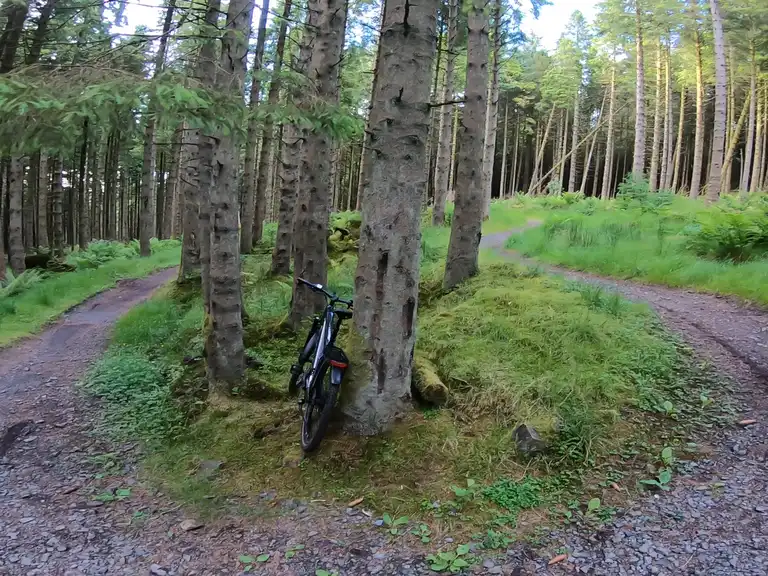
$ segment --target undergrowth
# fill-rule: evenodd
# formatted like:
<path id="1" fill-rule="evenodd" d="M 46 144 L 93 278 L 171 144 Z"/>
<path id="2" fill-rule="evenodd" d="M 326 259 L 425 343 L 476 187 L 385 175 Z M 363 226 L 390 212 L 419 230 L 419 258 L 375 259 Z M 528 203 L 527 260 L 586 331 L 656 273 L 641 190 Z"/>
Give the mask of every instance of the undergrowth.
<path id="1" fill-rule="evenodd" d="M 30 269 L 0 288 L 0 347 L 38 330 L 46 323 L 77 304 L 99 292 L 114 285 L 119 279 L 143 277 L 157 270 L 178 264 L 180 254 L 178 241 L 154 241 L 152 254 L 149 258 L 126 257 L 126 253 L 135 254 L 134 250 L 121 243 L 113 242 L 94 242 L 89 250 L 70 254 L 71 263 L 78 262 L 76 271 L 66 272 L 54 272 L 46 270 Z"/>
<path id="2" fill-rule="evenodd" d="M 509 247 L 547 262 L 600 274 L 733 295 L 768 305 L 768 292 L 764 289 L 768 280 L 768 203 L 762 195 L 753 196 L 746 204 L 726 195 L 716 206 L 708 207 L 702 203 L 663 192 L 651 194 L 640 184 L 630 182 L 622 185 L 623 193 L 614 201 L 606 202 L 584 200 L 549 214 L 543 226 L 510 238 Z"/>

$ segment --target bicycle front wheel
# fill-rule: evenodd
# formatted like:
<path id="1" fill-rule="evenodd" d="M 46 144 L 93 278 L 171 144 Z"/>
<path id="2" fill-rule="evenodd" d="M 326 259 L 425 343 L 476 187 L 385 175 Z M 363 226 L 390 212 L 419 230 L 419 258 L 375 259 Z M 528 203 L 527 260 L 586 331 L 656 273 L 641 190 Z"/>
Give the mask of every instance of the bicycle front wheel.
<path id="1" fill-rule="evenodd" d="M 328 363 L 324 362 L 320 368 L 303 405 L 303 415 L 301 435 L 301 445 L 304 452 L 312 452 L 319 446 L 327 430 L 333 410 L 335 406 L 339 387 L 331 384 L 331 373 Z"/>

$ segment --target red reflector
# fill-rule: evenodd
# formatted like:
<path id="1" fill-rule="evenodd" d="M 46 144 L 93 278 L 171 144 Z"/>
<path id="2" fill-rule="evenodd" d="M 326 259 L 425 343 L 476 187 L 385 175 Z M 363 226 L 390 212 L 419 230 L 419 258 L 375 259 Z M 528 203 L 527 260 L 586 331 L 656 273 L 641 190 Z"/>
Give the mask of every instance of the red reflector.
<path id="1" fill-rule="evenodd" d="M 348 367 L 348 364 L 334 360 L 329 360 L 329 364 L 334 367 L 340 368 L 344 368 Z"/>

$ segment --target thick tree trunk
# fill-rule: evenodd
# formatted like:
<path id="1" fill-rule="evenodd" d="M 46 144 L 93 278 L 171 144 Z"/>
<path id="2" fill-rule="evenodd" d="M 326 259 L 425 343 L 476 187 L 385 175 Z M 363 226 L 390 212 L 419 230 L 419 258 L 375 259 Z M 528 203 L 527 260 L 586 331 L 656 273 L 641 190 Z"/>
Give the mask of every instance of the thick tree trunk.
<path id="1" fill-rule="evenodd" d="M 660 39 L 657 44 L 656 65 L 656 90 L 654 108 L 654 125 L 652 146 L 649 177 L 649 186 L 651 192 L 657 190 L 659 171 L 659 159 L 660 145 L 662 134 L 661 126 L 662 66 L 662 47 Z"/>
<path id="2" fill-rule="evenodd" d="M 156 105 L 154 99 L 150 97 L 147 107 L 147 116 L 144 133 L 143 145 L 142 184 L 139 239 L 140 243 L 140 254 L 145 257 L 151 255 L 150 240 L 155 231 L 156 199 L 154 194 L 155 160 L 154 138 L 156 118 L 155 119 Z M 153 80 L 157 78 L 164 68 L 168 37 L 175 7 L 176 0 L 168 0 L 162 32 L 154 62 Z"/>
<path id="3" fill-rule="evenodd" d="M 684 178 L 681 177 L 682 145 L 684 133 L 685 111 L 686 93 L 686 89 L 683 87 L 680 94 L 680 109 L 678 123 L 678 128 L 673 161 L 674 169 L 673 168 L 672 190 L 677 192 L 679 182 L 682 188 Z"/>
<path id="4" fill-rule="evenodd" d="M 730 133 L 728 139 L 729 143 L 726 151 L 723 163 L 723 173 L 727 174 L 731 174 L 731 169 L 733 157 L 740 140 L 740 135 L 744 127 L 750 102 L 750 96 L 748 92 L 738 119 L 736 125 Z M 730 185 L 730 179 L 724 178 L 721 183 L 721 192 L 725 193 L 729 191 Z"/>
<path id="5" fill-rule="evenodd" d="M 726 134 L 727 76 L 725 46 L 723 23 L 718 0 L 709 0 L 710 9 L 712 17 L 714 37 L 715 71 L 715 100 L 712 153 L 710 160 L 709 178 L 706 198 L 708 203 L 715 203 L 719 198 L 723 173 L 723 158 Z"/>
<path id="6" fill-rule="evenodd" d="M 745 201 L 748 196 L 752 164 L 755 145 L 755 134 L 756 116 L 758 96 L 757 95 L 757 68 L 755 44 L 753 39 L 750 44 L 751 66 L 750 84 L 749 95 L 750 99 L 749 110 L 749 118 L 747 128 L 747 137 L 740 186 L 740 198 Z"/>
<path id="7" fill-rule="evenodd" d="M 699 196 L 702 171 L 704 148 L 704 135 L 705 131 L 704 120 L 704 110 L 705 106 L 704 97 L 704 89 L 701 40 L 697 21 L 694 13 L 693 25 L 695 26 L 694 33 L 696 60 L 696 128 L 694 146 L 693 171 L 691 179 L 690 197 L 695 199 Z M 691 0 L 692 10 L 696 10 L 694 0 Z"/>
<path id="8" fill-rule="evenodd" d="M 8 249 L 10 268 L 16 276 L 25 271 L 25 252 L 22 231 L 22 205 L 24 174 L 24 162 L 22 156 L 12 155 L 10 162 L 10 168 L 8 182 Z"/>
<path id="9" fill-rule="evenodd" d="M 263 234 L 263 225 L 266 214 L 267 191 L 270 171 L 272 164 L 274 136 L 274 125 L 272 112 L 264 121 L 262 141 L 257 169 L 258 175 L 256 180 L 255 203 L 255 215 L 253 241 L 256 243 L 260 242 Z M 284 0 L 282 20 L 280 24 L 271 81 L 267 101 L 267 105 L 270 112 L 278 106 L 281 82 L 280 77 L 287 30 L 287 26 L 292 4 L 291 0 Z"/>
<path id="10" fill-rule="evenodd" d="M 88 219 L 89 211 L 86 196 L 86 188 L 87 174 L 86 167 L 89 137 L 88 129 L 89 127 L 87 117 L 83 122 L 82 135 L 82 139 L 79 162 L 78 197 L 78 242 L 81 250 L 85 250 L 90 240 L 90 231 Z"/>
<path id="11" fill-rule="evenodd" d="M 38 195 L 39 169 L 39 153 L 34 153 L 29 158 L 29 168 L 27 176 L 27 184 L 23 200 L 23 238 L 25 251 L 31 250 L 35 245 L 35 201 Z"/>
<path id="12" fill-rule="evenodd" d="M 759 87 L 756 93 L 758 101 L 758 105 L 756 118 L 755 141 L 754 159 L 752 165 L 752 171 L 750 183 L 750 193 L 757 192 L 760 188 L 760 180 L 761 166 L 763 158 L 763 126 L 766 114 L 763 98 L 760 95 L 761 91 Z"/>
<path id="13" fill-rule="evenodd" d="M 605 164 L 603 174 L 601 197 L 602 200 L 608 200 L 611 195 L 611 175 L 614 150 L 614 116 L 616 92 L 616 66 L 614 61 L 612 65 L 611 75 L 607 133 L 605 159 Z"/>
<path id="14" fill-rule="evenodd" d="M 458 165 L 455 206 L 445 270 L 444 285 L 446 289 L 452 289 L 463 281 L 477 273 L 479 247 L 484 207 L 485 192 L 482 187 L 482 167 L 486 117 L 486 103 L 488 80 L 488 19 L 486 14 L 487 0 L 473 0 L 468 16 L 467 65 L 465 99 L 460 132 L 461 142 L 457 161 Z"/>
<path id="15" fill-rule="evenodd" d="M 451 153 L 452 117 L 454 110 L 454 105 L 450 104 L 439 108 L 440 119 L 435 172 L 435 185 L 433 215 L 432 224 L 441 226 L 445 224 L 445 206 L 449 191 L 451 160 Z M 457 35 L 459 0 L 448 0 L 448 31 L 446 53 L 446 63 L 445 78 L 443 86 L 442 101 L 447 102 L 453 100 L 454 86 L 454 75 L 456 56 L 456 39 Z"/>
<path id="16" fill-rule="evenodd" d="M 54 255 L 59 258 L 63 258 L 63 225 L 62 202 L 63 191 L 62 184 L 62 161 L 61 156 L 55 156 L 52 163 L 52 184 L 51 189 L 52 211 L 52 246 Z"/>
<path id="17" fill-rule="evenodd" d="M 288 275 L 290 271 L 291 253 L 294 239 L 295 213 L 301 170 L 301 158 L 303 151 L 303 133 L 296 124 L 291 123 L 283 126 L 282 135 L 282 145 L 277 179 L 279 183 L 280 195 L 276 241 L 272 256 L 271 271 L 272 275 Z M 313 0 L 310 4 L 302 33 L 299 53 L 293 67 L 297 74 L 306 74 L 315 40 L 319 13 L 317 3 Z M 288 95 L 297 106 L 302 105 L 303 92 L 295 86 Z"/>
<path id="18" fill-rule="evenodd" d="M 641 0 L 635 0 L 636 56 L 636 99 L 635 132 L 633 162 L 632 173 L 637 177 L 643 177 L 645 168 L 646 115 L 645 108 L 645 85 L 644 54 L 642 28 L 642 17 Z"/>
<path id="19" fill-rule="evenodd" d="M 10 2 L 4 5 L 6 20 L 5 28 L 0 36 L 0 74 L 5 74 L 12 70 L 17 50 L 20 43 L 25 21 L 28 15 L 30 6 L 29 0 L 22 0 L 19 2 Z"/>
<path id="20" fill-rule="evenodd" d="M 228 134 L 221 132 L 217 134 L 213 144 L 214 154 L 211 170 L 210 187 L 200 189 L 202 194 L 208 193 L 210 199 L 209 268 L 209 306 L 207 312 L 208 329 L 205 348 L 210 391 L 221 394 L 230 394 L 243 377 L 245 368 L 242 317 L 241 270 L 239 236 L 239 195 L 237 183 L 238 155 L 237 132 L 233 131 Z M 246 60 L 254 0 L 229 0 L 226 28 L 222 38 L 222 52 L 215 83 L 216 91 L 239 99 L 243 97 L 246 72 Z"/>
<path id="21" fill-rule="evenodd" d="M 294 234 L 294 279 L 303 278 L 316 283 L 325 284 L 327 279 L 328 198 L 332 141 L 328 134 L 315 131 L 305 131 L 304 146 Z M 319 16 L 316 35 L 307 74 L 309 81 L 317 90 L 316 98 L 328 105 L 336 105 L 338 98 L 338 78 L 346 25 L 347 0 L 318 0 Z M 301 321 L 324 306 L 324 297 L 295 282 L 294 283 L 290 321 L 295 328 Z"/>
<path id="22" fill-rule="evenodd" d="M 492 56 L 493 60 L 490 84 L 488 94 L 483 158 L 482 185 L 484 193 L 484 204 L 483 219 L 487 219 L 489 215 L 492 196 L 492 187 L 498 119 L 498 105 L 500 85 L 501 27 L 501 0 L 490 0 L 494 3 L 492 10 L 494 23 Z"/>
<path id="23" fill-rule="evenodd" d="M 410 397 L 411 371 L 416 334 L 415 328 L 418 297 L 420 251 L 420 192 L 425 184 L 424 166 L 429 128 L 430 77 L 435 51 L 435 31 L 438 0 L 428 0 L 409 6 L 409 0 L 386 0 L 378 71 L 381 77 L 373 97 L 369 128 L 369 167 L 366 172 L 359 257 L 355 280 L 355 305 L 354 324 L 358 346 L 355 353 L 365 366 L 343 407 L 348 429 L 361 434 L 375 434 L 386 430 L 408 407 Z"/>
<path id="24" fill-rule="evenodd" d="M 37 217 L 38 221 L 37 225 L 38 231 L 38 246 L 44 248 L 48 247 L 49 242 L 48 227 L 48 213 L 49 183 L 49 175 L 48 158 L 44 153 L 40 153 L 38 175 L 38 208 Z"/>
<path id="25" fill-rule="evenodd" d="M 246 254 L 251 252 L 255 243 L 260 242 L 261 235 L 256 236 L 257 228 L 262 231 L 262 223 L 257 221 L 256 189 L 258 169 L 256 162 L 260 131 L 260 123 L 255 117 L 256 109 L 260 98 L 264 50 L 267 33 L 267 20 L 269 12 L 269 0 L 262 0 L 261 11 L 256 46 L 254 52 L 254 61 L 251 73 L 252 79 L 249 104 L 250 118 L 248 124 L 243 176 L 243 202 L 241 220 L 240 251 Z"/>

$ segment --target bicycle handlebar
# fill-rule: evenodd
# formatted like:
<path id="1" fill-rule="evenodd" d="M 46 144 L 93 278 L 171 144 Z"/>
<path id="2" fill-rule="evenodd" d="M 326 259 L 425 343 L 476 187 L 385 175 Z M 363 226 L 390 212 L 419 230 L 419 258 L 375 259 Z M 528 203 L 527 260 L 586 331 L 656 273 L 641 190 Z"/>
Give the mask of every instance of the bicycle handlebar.
<path id="1" fill-rule="evenodd" d="M 297 282 L 301 284 L 305 285 L 314 291 L 319 292 L 325 295 L 332 303 L 337 302 L 344 304 L 348 307 L 353 307 L 353 300 L 346 300 L 339 297 L 334 294 L 329 292 L 320 284 L 312 283 L 302 278 L 297 278 Z"/>

